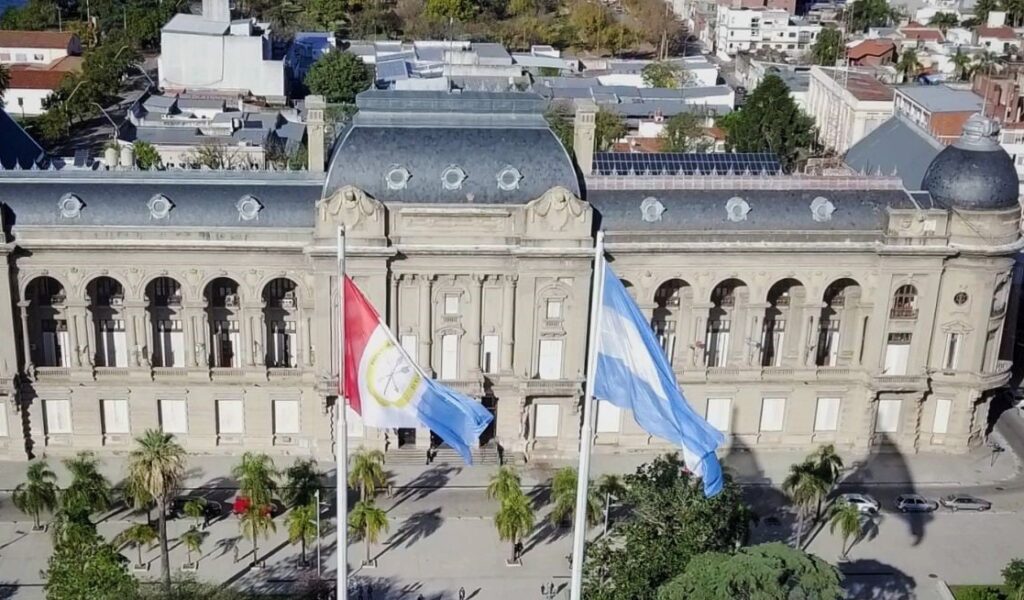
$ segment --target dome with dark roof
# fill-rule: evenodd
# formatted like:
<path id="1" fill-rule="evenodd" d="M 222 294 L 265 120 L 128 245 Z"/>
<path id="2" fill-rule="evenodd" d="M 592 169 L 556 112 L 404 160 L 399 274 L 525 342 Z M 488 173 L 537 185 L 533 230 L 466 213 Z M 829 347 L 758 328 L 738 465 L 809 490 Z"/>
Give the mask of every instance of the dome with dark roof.
<path id="1" fill-rule="evenodd" d="M 922 187 L 929 192 L 934 200 L 949 207 L 971 210 L 986 210 L 1011 208 L 1018 205 L 1019 179 L 1011 157 L 995 142 L 995 135 L 998 131 L 997 124 L 976 113 L 970 117 L 965 124 L 962 137 L 937 155 L 928 168 L 923 178 Z"/>

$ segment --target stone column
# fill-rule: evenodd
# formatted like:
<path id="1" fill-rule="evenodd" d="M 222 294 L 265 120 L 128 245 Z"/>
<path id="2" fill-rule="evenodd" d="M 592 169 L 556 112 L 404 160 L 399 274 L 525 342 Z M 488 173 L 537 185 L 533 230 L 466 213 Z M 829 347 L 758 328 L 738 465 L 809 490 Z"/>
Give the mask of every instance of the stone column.
<path id="1" fill-rule="evenodd" d="M 239 364 L 240 368 L 245 368 L 255 365 L 252 360 L 255 342 L 254 332 L 252 330 L 249 316 L 250 310 L 248 304 L 248 299 L 243 299 L 241 294 L 239 294 L 239 308 L 235 310 L 232 316 L 237 320 L 240 332 L 239 336 L 241 348 L 235 350 L 241 353 Z"/>
<path id="2" fill-rule="evenodd" d="M 249 318 L 251 325 L 253 343 L 251 352 L 253 364 L 258 367 L 264 367 L 266 362 L 266 354 L 269 332 L 263 311 L 255 309 L 251 309 Z"/>
<path id="3" fill-rule="evenodd" d="M 483 300 L 483 286 L 486 279 L 486 275 L 473 275 L 471 279 L 470 294 L 470 307 L 467 331 L 470 347 L 471 364 L 469 370 L 470 378 L 477 378 L 481 371 L 481 335 Z"/>
<path id="4" fill-rule="evenodd" d="M 22 300 L 17 303 L 20 310 L 21 323 L 25 370 L 25 374 L 30 377 L 34 377 L 34 366 L 31 355 L 30 332 L 28 321 L 28 309 L 30 305 L 29 301 Z"/>
<path id="5" fill-rule="evenodd" d="M 854 340 L 854 344 L 851 350 L 851 358 L 850 362 L 851 366 L 860 366 L 861 362 L 862 348 L 864 341 L 864 333 L 867 316 L 851 319 L 854 323 L 855 330 L 853 336 Z"/>
<path id="6" fill-rule="evenodd" d="M 760 357 L 762 349 L 758 326 L 760 320 L 757 312 L 764 312 L 755 309 L 749 319 L 750 324 L 748 329 L 748 333 L 744 341 L 747 348 L 747 366 L 757 366 L 760 362 Z"/>
<path id="7" fill-rule="evenodd" d="M 68 352 L 71 357 L 71 363 L 68 367 L 82 367 L 80 348 L 80 334 L 78 328 L 78 314 L 70 306 L 66 306 L 63 312 L 65 322 L 68 332 L 69 343 L 70 347 Z M 26 336 L 28 335 L 28 331 L 26 331 Z"/>
<path id="8" fill-rule="evenodd" d="M 295 367 L 300 368 L 306 365 L 306 357 L 308 354 L 307 333 L 305 319 L 305 310 L 300 303 L 297 303 L 295 309 L 296 346 L 295 351 Z"/>
<path id="9" fill-rule="evenodd" d="M 502 311 L 502 349 L 500 358 L 502 374 L 513 374 L 513 366 L 515 311 L 515 295 L 518 276 L 513 274 L 504 276 Z"/>
<path id="10" fill-rule="evenodd" d="M 391 278 L 391 289 L 389 302 L 390 314 L 390 328 L 397 336 L 399 333 L 398 325 L 399 313 L 399 289 L 402 276 L 397 274 L 392 273 Z"/>
<path id="11" fill-rule="evenodd" d="M 98 348 L 96 337 L 96 322 L 94 316 L 90 310 L 86 307 L 82 316 L 82 324 L 84 328 L 87 342 L 85 346 L 85 363 L 90 367 L 94 366 L 96 353 Z"/>
<path id="12" fill-rule="evenodd" d="M 433 372 L 431 367 L 432 363 L 431 349 L 432 345 L 432 325 L 431 321 L 433 309 L 432 292 L 434 275 L 422 275 L 418 276 L 420 283 L 420 304 L 419 325 L 420 329 L 419 352 L 419 364 L 429 374 Z"/>
<path id="13" fill-rule="evenodd" d="M 205 320 L 205 312 L 201 311 L 202 305 L 196 304 L 189 302 L 183 302 L 181 307 L 179 316 L 182 326 L 184 336 L 185 354 L 185 361 L 183 366 L 191 368 L 203 364 L 199 359 L 199 355 L 204 352 L 207 341 L 200 336 L 197 335 L 196 320 L 197 313 L 202 315 Z M 203 348 L 198 348 L 201 344 Z"/>
<path id="14" fill-rule="evenodd" d="M 687 342 L 691 350 L 691 364 L 702 367 L 706 366 L 706 348 L 699 344 L 705 344 L 707 337 L 704 324 L 704 316 L 699 315 L 694 317 L 694 327 L 692 333 L 692 339 Z"/>
<path id="15" fill-rule="evenodd" d="M 816 315 L 812 314 L 807 321 L 808 325 L 809 335 L 803 339 L 805 356 L 804 357 L 804 365 L 810 367 L 815 366 L 815 359 L 817 352 L 817 339 L 818 337 L 816 327 L 817 319 Z"/>
<path id="16" fill-rule="evenodd" d="M 142 344 L 139 343 L 139 336 L 137 332 L 138 322 L 138 313 L 145 308 L 143 303 L 135 301 L 126 301 L 118 316 L 122 319 L 125 329 L 125 336 L 127 345 L 126 354 L 128 358 L 128 367 L 137 367 L 141 365 Z"/>

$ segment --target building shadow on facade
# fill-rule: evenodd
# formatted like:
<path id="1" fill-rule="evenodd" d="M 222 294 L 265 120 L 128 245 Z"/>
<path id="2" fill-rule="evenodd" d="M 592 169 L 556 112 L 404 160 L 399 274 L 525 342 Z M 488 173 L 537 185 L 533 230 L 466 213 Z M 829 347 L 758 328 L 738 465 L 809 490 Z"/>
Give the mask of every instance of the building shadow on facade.
<path id="1" fill-rule="evenodd" d="M 917 583 L 914 578 L 891 565 L 872 559 L 859 559 L 842 564 L 840 570 L 843 575 L 843 587 L 847 592 L 847 599 L 852 600 L 906 600 L 916 597 Z"/>

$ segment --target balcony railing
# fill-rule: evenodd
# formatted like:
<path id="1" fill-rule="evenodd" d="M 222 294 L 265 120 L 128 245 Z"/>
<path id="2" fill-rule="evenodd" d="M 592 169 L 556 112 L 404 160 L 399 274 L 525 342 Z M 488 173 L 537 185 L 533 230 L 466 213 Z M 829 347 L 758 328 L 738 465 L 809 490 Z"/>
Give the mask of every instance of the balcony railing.
<path id="1" fill-rule="evenodd" d="M 45 366 L 36 367 L 36 377 L 70 377 L 70 367 Z"/>
<path id="2" fill-rule="evenodd" d="M 918 309 L 908 306 L 902 306 L 900 307 L 893 307 L 890 312 L 890 319 L 916 319 L 918 316 Z"/>

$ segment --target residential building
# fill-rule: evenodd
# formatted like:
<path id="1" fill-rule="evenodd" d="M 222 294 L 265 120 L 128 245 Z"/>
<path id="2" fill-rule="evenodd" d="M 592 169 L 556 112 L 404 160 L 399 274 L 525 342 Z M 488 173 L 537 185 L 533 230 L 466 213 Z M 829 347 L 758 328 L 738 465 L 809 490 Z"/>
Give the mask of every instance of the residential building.
<path id="1" fill-rule="evenodd" d="M 957 139 L 969 116 L 984 110 L 984 99 L 970 90 L 955 89 L 945 85 L 916 85 L 896 87 L 893 106 L 894 113 L 903 115 L 933 136 L 943 144 L 948 144 Z"/>
<path id="2" fill-rule="evenodd" d="M 808 111 L 818 124 L 819 142 L 839 154 L 843 153 L 890 117 L 893 111 L 894 94 L 891 87 L 880 82 L 870 75 L 850 70 L 833 69 L 814 66 L 811 70 L 811 75 L 808 93 Z"/>
<path id="3" fill-rule="evenodd" d="M 913 48 L 922 47 L 928 43 L 939 44 L 945 42 L 945 36 L 940 29 L 933 27 L 928 27 L 914 21 L 912 21 L 898 28 L 897 33 L 896 40 L 899 45 L 901 54 L 905 48 Z"/>
<path id="4" fill-rule="evenodd" d="M 231 20 L 227 0 L 203 0 L 203 15 L 177 14 L 161 29 L 161 54 L 158 60 L 159 86 L 167 90 L 232 92 L 263 97 L 275 102 L 284 102 L 287 92 L 284 56 L 276 56 L 271 37 L 270 25 L 253 19 Z"/>
<path id="5" fill-rule="evenodd" d="M 799 55 L 810 49 L 821 29 L 821 25 L 808 23 L 792 17 L 785 10 L 769 9 L 758 10 L 745 8 L 737 9 L 719 5 L 717 10 L 715 44 L 716 52 L 721 56 L 730 57 L 741 51 L 755 51 L 759 49 L 773 49 L 791 55 Z"/>
<path id="6" fill-rule="evenodd" d="M 66 32 L 0 30 L 0 64 L 9 65 L 19 64 L 45 66 L 68 56 L 81 55 L 81 46 L 79 38 L 74 34 Z"/>
<path id="7" fill-rule="evenodd" d="M 899 177 L 904 188 L 911 192 L 923 190 L 924 176 L 930 164 L 945 146 L 923 129 L 902 115 L 895 115 L 876 128 L 850 147 L 844 156 L 844 163 L 855 172 L 868 175 L 887 175 Z"/>
<path id="8" fill-rule="evenodd" d="M 25 64 L 12 65 L 8 68 L 9 78 L 9 86 L 4 96 L 4 103 L 14 113 L 23 117 L 40 115 L 46 112 L 45 102 L 60 86 L 67 77 L 81 71 L 83 59 L 78 56 L 65 56 L 45 65 Z"/>
<path id="9" fill-rule="evenodd" d="M 987 50 L 1000 54 L 1008 53 L 1013 46 L 1020 47 L 1020 38 L 1014 29 L 1006 25 L 996 26 L 981 25 L 975 29 L 975 44 Z"/>
<path id="10" fill-rule="evenodd" d="M 807 103 L 810 80 L 810 66 L 804 65 L 789 65 L 760 60 L 752 55 L 743 53 L 736 56 L 734 73 L 740 84 L 748 90 L 755 90 L 767 75 L 774 75 L 782 79 L 789 89 L 790 96 L 801 109 L 808 111 Z"/>
<path id="11" fill-rule="evenodd" d="M 892 64 L 897 61 L 896 46 L 893 41 L 885 39 L 866 39 L 847 46 L 846 54 L 850 66 L 876 66 Z"/>
<path id="12" fill-rule="evenodd" d="M 0 345 L 0 454 L 24 461 L 26 447 L 53 460 L 84 450 L 120 454 L 147 428 L 170 431 L 189 452 L 232 455 L 248 450 L 329 460 L 340 437 L 338 389 L 336 232 L 346 227 L 346 270 L 423 371 L 492 409 L 495 419 L 474 451 L 479 461 L 502 450 L 506 459 L 572 458 L 578 451 L 595 228 L 601 224 L 611 265 L 637 299 L 693 408 L 724 434 L 728 447 L 802 451 L 825 442 L 854 453 L 878 451 L 965 453 L 984 444 L 989 404 L 1010 379 L 1011 272 L 1021 244 L 1016 174 L 983 125 L 968 126 L 963 140 L 944 149 L 928 167 L 923 192 L 911 194 L 893 176 L 745 174 L 746 169 L 691 175 L 670 156 L 594 153 L 595 105 L 582 103 L 575 119 L 574 162 L 543 119 L 547 101 L 533 94 L 369 91 L 357 97 L 359 109 L 324 166 L 322 103 L 307 100 L 311 170 L 304 173 L 191 171 L 173 174 L 132 171 L 5 171 L 0 174 L 4 267 L 0 272 L 0 339 L 15 341 Z M 596 452 L 661 452 L 671 446 L 642 432 L 629 413 L 601 402 L 595 420 Z M 348 444 L 421 457 L 432 441 L 427 429 L 376 430 L 347 415 Z M 703 157 L 726 164 L 736 156 Z"/>

